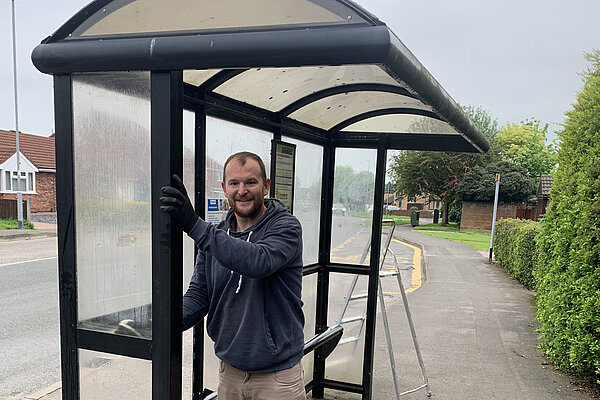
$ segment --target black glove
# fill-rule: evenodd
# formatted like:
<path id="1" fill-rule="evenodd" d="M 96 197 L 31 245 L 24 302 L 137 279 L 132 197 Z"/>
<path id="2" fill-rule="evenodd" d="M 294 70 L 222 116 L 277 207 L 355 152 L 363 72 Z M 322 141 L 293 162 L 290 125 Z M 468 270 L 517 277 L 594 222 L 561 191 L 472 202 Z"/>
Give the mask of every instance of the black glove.
<path id="1" fill-rule="evenodd" d="M 196 214 L 187 194 L 185 187 L 180 178 L 174 174 L 173 179 L 175 187 L 169 186 L 165 186 L 160 189 L 165 196 L 159 198 L 161 205 L 160 209 L 164 212 L 169 213 L 175 220 L 178 225 L 182 228 L 184 232 L 189 233 L 195 225 L 199 218 Z"/>

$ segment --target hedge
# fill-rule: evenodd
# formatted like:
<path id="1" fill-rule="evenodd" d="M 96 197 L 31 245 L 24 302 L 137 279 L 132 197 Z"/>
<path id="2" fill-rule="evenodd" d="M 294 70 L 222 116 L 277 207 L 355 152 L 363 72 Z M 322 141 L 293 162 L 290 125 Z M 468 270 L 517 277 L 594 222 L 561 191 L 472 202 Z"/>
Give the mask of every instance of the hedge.
<path id="1" fill-rule="evenodd" d="M 535 238 L 539 231 L 539 223 L 530 220 L 510 219 L 509 218 L 497 220 L 495 231 L 493 249 L 495 259 L 497 264 L 506 270 L 508 274 L 516 279 L 527 288 L 532 289 L 535 287 L 533 276 L 534 263 L 537 258 L 536 253 Z"/>
<path id="2" fill-rule="evenodd" d="M 557 134 L 560 141 L 558 156 L 559 165 L 553 179 L 549 206 L 541 224 L 541 231 L 537 241 L 538 247 L 538 260 L 534 273 L 536 281 L 538 316 L 543 349 L 560 369 L 580 376 L 600 384 L 600 50 L 587 56 L 593 67 L 583 75 L 585 82 L 572 111 L 567 112 L 562 131 Z"/>

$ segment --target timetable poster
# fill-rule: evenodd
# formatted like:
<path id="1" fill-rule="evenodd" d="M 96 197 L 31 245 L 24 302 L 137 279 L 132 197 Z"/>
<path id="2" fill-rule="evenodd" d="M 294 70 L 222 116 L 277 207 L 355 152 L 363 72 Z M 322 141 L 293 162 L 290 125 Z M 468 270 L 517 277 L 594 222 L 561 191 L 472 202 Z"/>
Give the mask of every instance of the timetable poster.
<path id="1" fill-rule="evenodd" d="M 296 145 L 279 141 L 275 141 L 274 145 L 276 154 L 275 163 L 275 169 L 274 173 L 275 181 L 274 190 L 275 198 L 279 200 L 292 212 L 293 201 L 294 183 L 295 153 Z"/>

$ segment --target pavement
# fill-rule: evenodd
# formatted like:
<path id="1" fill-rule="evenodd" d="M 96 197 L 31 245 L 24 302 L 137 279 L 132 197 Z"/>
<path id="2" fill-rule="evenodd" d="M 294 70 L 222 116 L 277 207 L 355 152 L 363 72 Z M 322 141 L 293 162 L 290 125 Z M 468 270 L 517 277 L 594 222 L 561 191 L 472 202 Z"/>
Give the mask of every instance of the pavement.
<path id="1" fill-rule="evenodd" d="M 472 246 L 422 234 L 403 224 L 396 231 L 396 238 L 421 245 L 427 281 L 417 290 L 408 294 L 408 300 L 432 396 L 438 399 L 514 399 L 541 400 L 594 399 L 567 375 L 555 370 L 538 348 L 535 293 L 526 289 L 496 265 L 488 263 L 488 253 L 474 250 Z M 393 345 L 401 392 L 420 386 L 423 382 L 409 330 L 404 309 L 401 305 L 397 307 L 387 307 L 390 327 L 395 339 Z M 374 392 L 373 399 L 396 399 L 383 329 L 377 329 L 376 354 L 373 383 Z M 427 399 L 424 389 L 405 395 L 402 399 Z"/>
<path id="2" fill-rule="evenodd" d="M 554 369 L 538 348 L 537 323 L 535 319 L 535 293 L 524 288 L 494 264 L 488 263 L 487 253 L 474 250 L 471 246 L 422 234 L 411 229 L 409 225 L 398 226 L 395 238 L 419 246 L 423 254 L 422 261 L 424 281 L 418 289 L 407 294 L 432 399 L 485 399 L 570 400 L 597 399 L 575 383 L 573 378 Z M 393 297 L 386 304 L 400 393 L 423 385 L 423 381 L 401 298 Z M 373 400 L 396 399 L 383 325 L 380 314 L 377 324 L 373 378 Z M 18 233 L 0 231 L 0 240 L 29 239 L 46 235 L 56 235 L 56 224 L 52 227 L 38 225 L 34 231 Z M 60 398 L 60 383 L 45 389 L 25 399 L 51 400 Z M 344 392 L 326 390 L 325 399 L 358 400 L 360 395 Z M 427 399 L 425 388 L 403 395 L 401 399 Z"/>

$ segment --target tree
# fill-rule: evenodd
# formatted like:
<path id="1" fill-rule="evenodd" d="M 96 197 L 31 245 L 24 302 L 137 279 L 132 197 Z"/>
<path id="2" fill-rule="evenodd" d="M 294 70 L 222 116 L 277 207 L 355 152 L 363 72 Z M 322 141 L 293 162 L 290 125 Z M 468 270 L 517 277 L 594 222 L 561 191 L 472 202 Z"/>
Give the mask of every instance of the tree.
<path id="1" fill-rule="evenodd" d="M 338 202 L 346 204 L 351 203 L 354 210 L 364 209 L 365 206 L 372 203 L 374 192 L 374 184 L 375 178 L 373 172 L 363 171 L 355 172 L 351 166 L 337 166 L 334 175 L 334 203 Z"/>
<path id="2" fill-rule="evenodd" d="M 498 158 L 497 153 L 493 149 L 489 154 L 436 152 L 424 151 L 402 151 L 397 155 L 393 157 L 389 170 L 393 185 L 397 193 L 410 199 L 414 199 L 418 196 L 439 196 L 443 203 L 442 226 L 448 223 L 448 207 L 454 196 L 454 191 L 466 173 L 476 166 L 483 165 Z M 491 117 L 489 113 L 481 108 L 468 106 L 463 108 L 465 112 L 491 143 L 491 148 L 495 149 L 495 137 L 499 124 Z M 427 120 L 421 120 L 417 126 L 412 126 L 411 131 L 430 131 L 426 125 L 435 123 Z"/>
<path id="3" fill-rule="evenodd" d="M 500 129 L 500 126 L 497 120 L 492 117 L 488 111 L 480 107 L 466 106 L 462 106 L 463 110 L 475 125 L 483 134 L 488 139 L 490 146 L 486 153 L 479 155 L 480 160 L 479 164 L 484 166 L 498 162 L 501 160 L 500 155 L 500 150 L 497 138 L 498 133 Z"/>
<path id="4" fill-rule="evenodd" d="M 539 328 L 542 338 L 542 347 L 559 368 L 588 378 L 600 385 L 600 70 L 600 50 L 586 56 L 592 67 L 583 75 L 584 84 L 571 111 L 567 112 L 563 130 L 558 133 L 560 148 L 557 155 L 558 167 L 553 179 L 549 206 L 541 224 L 541 232 L 536 239 L 538 259 L 534 272 L 537 294 Z"/>
<path id="5" fill-rule="evenodd" d="M 457 197 L 464 201 L 490 202 L 494 200 L 495 192 L 495 175 L 500 173 L 499 201 L 508 203 L 525 201 L 531 197 L 535 192 L 536 187 L 534 180 L 527 175 L 527 171 L 523 168 L 513 163 L 505 162 L 500 162 L 484 167 L 478 167 L 467 173 L 459 185 L 456 191 Z"/>
<path id="6" fill-rule="evenodd" d="M 553 145 L 546 145 L 546 136 L 548 128 L 548 123 L 541 127 L 541 121 L 530 119 L 518 124 L 508 123 L 497 133 L 497 140 L 502 160 L 512 162 L 526 169 L 530 177 L 536 178 L 543 174 L 548 174 L 552 172 L 556 165 L 555 158 L 555 151 Z"/>

